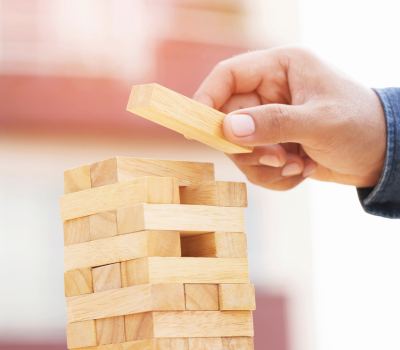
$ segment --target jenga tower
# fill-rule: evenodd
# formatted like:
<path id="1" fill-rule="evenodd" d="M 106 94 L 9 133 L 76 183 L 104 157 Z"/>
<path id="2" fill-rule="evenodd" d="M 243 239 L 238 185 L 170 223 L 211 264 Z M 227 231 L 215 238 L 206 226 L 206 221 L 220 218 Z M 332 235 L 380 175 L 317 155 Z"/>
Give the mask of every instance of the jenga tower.
<path id="1" fill-rule="evenodd" d="M 253 329 L 252 312 L 255 308 L 254 286 L 249 283 L 248 261 L 243 208 L 247 206 L 245 183 L 214 181 L 214 164 L 204 163 L 117 157 L 68 170 L 64 172 L 65 195 L 60 198 L 61 217 L 64 222 L 65 291 L 67 310 L 67 340 L 69 349 L 105 350 L 253 350 Z"/>

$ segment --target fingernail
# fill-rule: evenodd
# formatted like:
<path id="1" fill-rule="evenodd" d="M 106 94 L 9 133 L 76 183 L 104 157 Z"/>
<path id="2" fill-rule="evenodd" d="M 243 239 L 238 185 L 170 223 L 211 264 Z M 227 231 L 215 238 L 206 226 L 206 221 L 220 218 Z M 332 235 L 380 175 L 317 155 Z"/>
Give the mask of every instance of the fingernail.
<path id="1" fill-rule="evenodd" d="M 249 136 L 253 134 L 255 130 L 255 126 L 253 118 L 248 115 L 244 114 L 235 114 L 231 116 L 231 124 L 232 130 L 235 135 L 235 136 L 240 137 Z"/>
<path id="2" fill-rule="evenodd" d="M 306 165 L 303 171 L 303 177 L 305 178 L 311 175 L 316 172 L 317 168 L 317 164 L 313 163 Z"/>
<path id="3" fill-rule="evenodd" d="M 282 171 L 282 176 L 286 177 L 289 176 L 300 174 L 302 171 L 298 163 L 292 163 L 285 166 Z"/>
<path id="4" fill-rule="evenodd" d="M 262 155 L 264 156 L 260 157 L 259 161 L 261 164 L 273 167 L 278 167 L 280 166 L 280 162 L 278 157 L 274 155 Z"/>

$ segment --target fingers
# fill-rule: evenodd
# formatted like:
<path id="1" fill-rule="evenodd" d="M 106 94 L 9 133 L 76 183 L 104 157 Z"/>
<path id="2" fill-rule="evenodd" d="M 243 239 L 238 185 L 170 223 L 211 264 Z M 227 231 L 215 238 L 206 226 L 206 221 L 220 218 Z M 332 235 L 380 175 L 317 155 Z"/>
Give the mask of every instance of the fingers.
<path id="1" fill-rule="evenodd" d="M 286 162 L 287 157 L 285 149 L 280 145 L 272 145 L 268 146 L 264 146 L 256 147 L 252 153 L 236 154 L 226 154 L 235 164 L 248 165 L 266 165 L 272 167 L 282 167 Z"/>

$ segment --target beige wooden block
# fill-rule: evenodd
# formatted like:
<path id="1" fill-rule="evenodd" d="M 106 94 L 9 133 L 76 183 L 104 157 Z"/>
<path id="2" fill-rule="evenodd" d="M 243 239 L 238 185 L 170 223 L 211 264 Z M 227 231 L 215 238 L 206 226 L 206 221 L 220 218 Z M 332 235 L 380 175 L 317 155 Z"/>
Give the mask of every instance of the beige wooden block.
<path id="1" fill-rule="evenodd" d="M 117 344 L 110 344 L 106 345 L 94 346 L 82 348 L 78 348 L 75 350 L 156 350 L 155 347 L 155 339 L 147 339 L 145 340 L 125 342 Z M 174 350 L 172 349 L 158 349 L 161 350 Z"/>
<path id="2" fill-rule="evenodd" d="M 129 341 L 140 340 L 154 338 L 154 334 L 153 313 L 151 312 L 144 312 L 146 313 L 131 314 L 125 316 L 125 328 L 126 340 Z"/>
<path id="3" fill-rule="evenodd" d="M 118 235 L 122 234 L 145 230 L 176 230 L 181 232 L 181 236 L 193 235 L 202 233 L 219 231 L 230 232 L 245 232 L 244 216 L 244 212 L 243 208 L 224 207 L 169 204 L 170 205 L 159 204 L 140 204 L 138 205 L 121 208 L 117 210 Z"/>
<path id="4" fill-rule="evenodd" d="M 185 284 L 196 283 L 214 284 L 227 283 L 249 283 L 249 276 L 248 263 L 247 259 L 236 259 L 222 258 L 218 259 L 208 258 L 165 258 L 152 257 L 132 260 L 121 263 L 122 286 L 129 286 L 150 283 L 181 283 Z"/>
<path id="5" fill-rule="evenodd" d="M 89 321 L 79 322 L 67 324 L 67 343 L 68 349 L 80 348 L 81 347 L 96 346 L 97 344 L 96 339 L 96 335 L 95 320 L 87 320 Z"/>
<path id="6" fill-rule="evenodd" d="M 146 159 L 122 157 L 116 157 L 90 164 L 92 188 L 113 184 L 117 182 L 125 181 L 148 176 L 177 178 L 180 186 L 186 186 L 215 180 L 214 175 L 214 164 L 208 163 L 151 159 Z"/>
<path id="7" fill-rule="evenodd" d="M 125 341 L 125 325 L 124 316 L 116 316 L 118 317 L 113 317 L 101 319 L 97 319 L 95 322 L 96 326 L 97 342 L 98 345 L 114 344 L 121 343 Z"/>
<path id="8" fill-rule="evenodd" d="M 142 231 L 95 241 L 69 246 L 64 248 L 64 262 L 66 271 L 88 267 L 95 267 L 139 258 L 152 256 L 161 257 L 181 257 L 180 238 L 179 231 Z"/>
<path id="9" fill-rule="evenodd" d="M 223 350 L 222 345 L 222 341 L 220 337 L 216 337 L 214 338 L 189 338 L 189 350 Z"/>
<path id="10" fill-rule="evenodd" d="M 91 184 L 90 169 L 89 165 L 85 165 L 78 167 L 64 171 L 64 188 L 65 194 L 73 193 L 76 192 L 89 189 L 91 188 Z"/>
<path id="11" fill-rule="evenodd" d="M 155 350 L 189 350 L 188 338 L 157 338 L 155 339 L 154 340 Z"/>
<path id="12" fill-rule="evenodd" d="M 151 311 L 174 310 L 185 310 L 184 291 L 183 284 L 178 284 L 170 283 L 159 286 L 149 284 L 116 289 L 99 292 L 85 295 L 70 297 L 66 299 L 67 311 L 67 320 L 69 323 L 87 320 L 104 318 Z"/>
<path id="13" fill-rule="evenodd" d="M 89 216 L 90 228 L 90 239 L 91 241 L 99 239 L 102 239 L 115 236 L 117 235 L 117 229 L 116 210 L 109 211 L 100 213 Z"/>
<path id="14" fill-rule="evenodd" d="M 219 290 L 219 296 L 220 310 L 256 310 L 255 300 L 255 296 L 254 285 L 250 284 L 221 284 L 218 286 Z"/>
<path id="15" fill-rule="evenodd" d="M 74 296 L 86 294 L 93 293 L 92 268 L 85 268 L 83 269 L 69 271 L 64 274 L 65 297 L 69 297 Z"/>
<path id="16" fill-rule="evenodd" d="M 210 311 L 215 310 L 219 310 L 218 285 L 214 284 L 185 284 L 185 294 L 186 310 L 208 310 Z"/>
<path id="17" fill-rule="evenodd" d="M 179 203 L 179 190 L 178 181 L 172 178 L 148 177 L 118 183 L 69 194 L 60 197 L 61 219 L 65 221 L 76 218 L 95 214 L 141 203 Z"/>
<path id="18" fill-rule="evenodd" d="M 157 84 L 133 86 L 128 104 L 127 110 L 166 127 L 220 150 L 229 153 L 251 153 L 253 148 L 234 144 L 228 141 L 225 137 L 222 130 L 222 124 L 225 117 L 225 114 L 218 111 Z"/>
<path id="19" fill-rule="evenodd" d="M 222 349 L 225 350 L 254 350 L 254 342 L 252 337 L 224 337 L 226 338 L 222 338 Z"/>
<path id="20" fill-rule="evenodd" d="M 90 230 L 89 217 L 82 217 L 66 221 L 63 223 L 64 241 L 64 245 L 67 246 L 75 244 L 82 243 L 90 241 Z"/>
<path id="21" fill-rule="evenodd" d="M 188 186 L 180 188 L 180 204 L 201 205 L 231 207 L 247 207 L 247 196 L 246 185 L 245 183 L 235 182 L 215 181 L 211 182 Z"/>
<path id="22" fill-rule="evenodd" d="M 121 276 L 120 263 L 116 263 L 112 264 L 93 268 L 92 272 L 93 278 L 93 288 L 94 292 L 98 292 L 120 288 L 121 288 Z"/>
<path id="23" fill-rule="evenodd" d="M 181 237 L 181 253 L 183 257 L 205 257 L 228 258 L 247 258 L 247 239 L 246 234 L 238 232 L 213 232 L 209 233 L 206 233 L 193 236 Z"/>

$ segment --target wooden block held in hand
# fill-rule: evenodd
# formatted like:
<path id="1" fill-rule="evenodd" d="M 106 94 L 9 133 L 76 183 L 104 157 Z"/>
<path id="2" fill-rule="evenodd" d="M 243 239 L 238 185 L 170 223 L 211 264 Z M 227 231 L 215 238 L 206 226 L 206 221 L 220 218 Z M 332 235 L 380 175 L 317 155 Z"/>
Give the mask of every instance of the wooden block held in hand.
<path id="1" fill-rule="evenodd" d="M 193 236 L 183 237 L 181 239 L 182 257 L 204 257 L 227 258 L 247 258 L 247 238 L 245 233 L 235 232 L 212 232 Z"/>
<path id="2" fill-rule="evenodd" d="M 254 285 L 250 284 L 219 284 L 219 294 L 220 310 L 256 310 L 255 300 L 255 296 Z"/>
<path id="3" fill-rule="evenodd" d="M 76 192 L 89 189 L 91 188 L 91 182 L 90 169 L 89 165 L 85 165 L 78 167 L 64 171 L 64 188 L 65 194 L 73 193 Z"/>
<path id="4" fill-rule="evenodd" d="M 94 292 L 98 292 L 120 288 L 121 288 L 121 278 L 120 263 L 113 264 L 97 267 L 92 269 L 93 281 L 93 286 Z"/>
<path id="5" fill-rule="evenodd" d="M 226 338 L 222 338 L 222 346 L 223 350 L 254 350 L 254 342 L 252 337 L 224 337 Z"/>
<path id="6" fill-rule="evenodd" d="M 189 350 L 225 350 L 222 346 L 222 341 L 220 337 L 216 338 L 189 338 Z"/>
<path id="7" fill-rule="evenodd" d="M 222 151 L 229 153 L 251 153 L 253 148 L 234 144 L 228 141 L 225 137 L 222 130 L 222 124 L 225 117 L 225 114 L 157 84 L 133 86 L 128 104 L 127 110 L 180 133 L 193 139 L 197 140 Z"/>
<path id="8" fill-rule="evenodd" d="M 215 310 L 219 310 L 218 285 L 214 284 L 185 284 L 185 292 L 186 310 L 208 310 L 210 311 Z"/>
<path id="9" fill-rule="evenodd" d="M 180 188 L 180 204 L 199 205 L 217 206 L 228 207 L 247 207 L 247 198 L 246 183 L 235 182 L 215 181 L 197 185 L 193 185 Z"/>
<path id="10" fill-rule="evenodd" d="M 90 228 L 90 239 L 91 241 L 99 239 L 102 239 L 115 236 L 117 235 L 117 229 L 116 210 L 109 211 L 100 213 L 89 216 Z"/>
<path id="11" fill-rule="evenodd" d="M 90 230 L 89 217 L 82 217 L 66 221 L 63 223 L 64 241 L 64 246 L 67 246 L 75 244 L 82 243 L 90 241 Z"/>
<path id="12" fill-rule="evenodd" d="M 68 349 L 81 348 L 79 347 L 97 346 L 96 335 L 95 320 L 90 320 L 82 322 L 78 322 L 67 324 L 67 343 Z"/>
<path id="13" fill-rule="evenodd" d="M 121 343 L 125 341 L 125 325 L 124 316 L 116 316 L 118 317 L 113 317 L 101 319 L 98 319 L 95 321 L 96 325 L 97 343 L 99 345 L 114 344 Z"/>
<path id="14" fill-rule="evenodd" d="M 65 297 L 69 297 L 74 296 L 86 294 L 93 293 L 93 289 L 92 270 L 91 268 L 83 268 L 85 269 L 74 270 L 66 272 L 64 275 Z"/>

